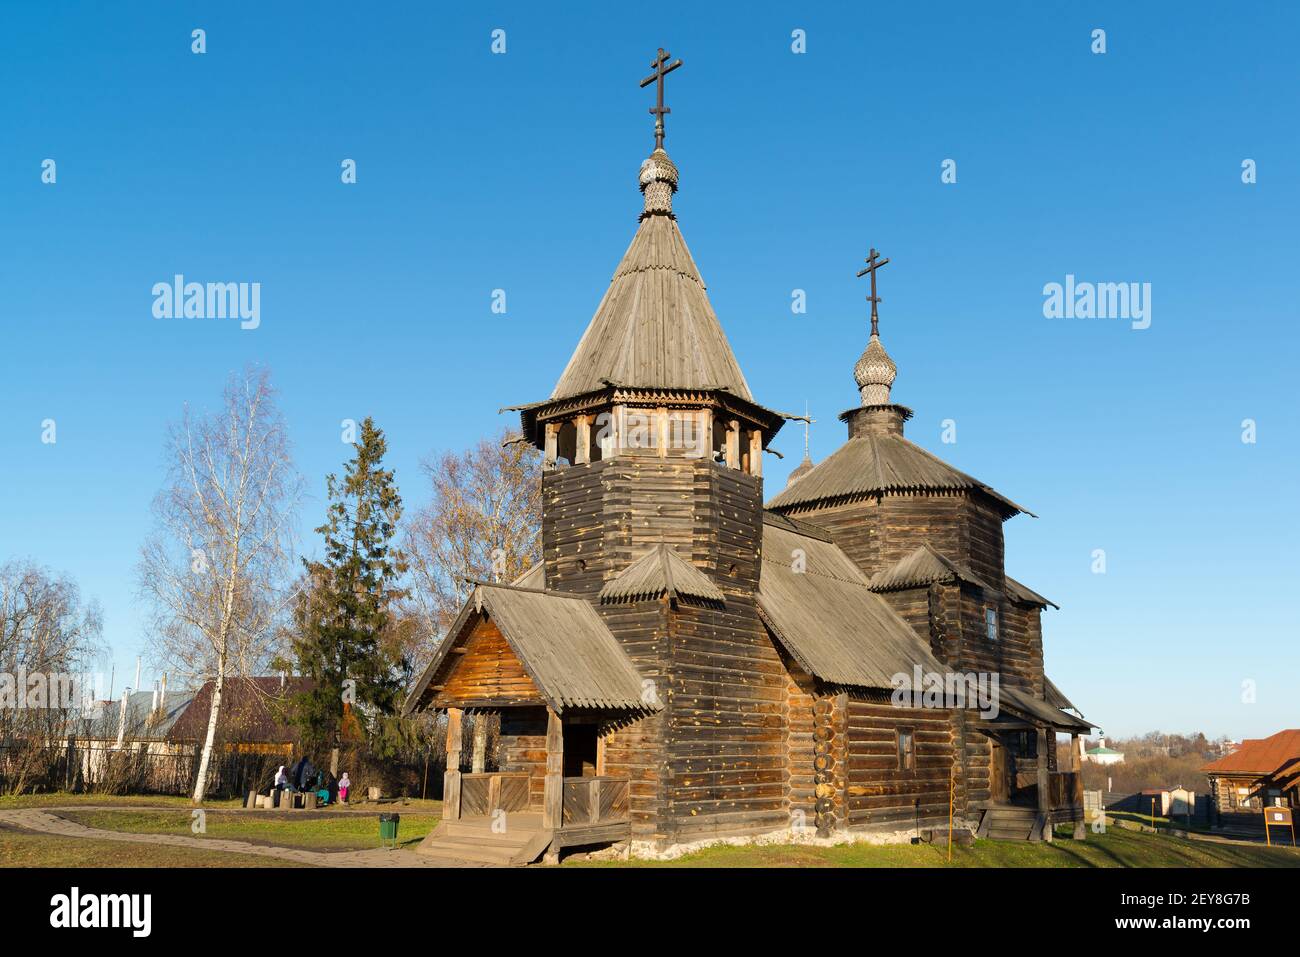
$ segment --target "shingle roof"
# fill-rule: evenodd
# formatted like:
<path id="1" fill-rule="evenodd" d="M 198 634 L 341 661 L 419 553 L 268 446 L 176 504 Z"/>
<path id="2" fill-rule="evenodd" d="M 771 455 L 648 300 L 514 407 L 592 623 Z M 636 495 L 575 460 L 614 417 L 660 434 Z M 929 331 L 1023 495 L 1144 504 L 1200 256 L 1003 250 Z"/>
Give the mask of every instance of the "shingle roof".
<path id="1" fill-rule="evenodd" d="M 127 699 L 127 711 L 124 733 L 125 739 L 146 740 L 163 740 L 194 697 L 194 692 L 190 690 L 168 691 L 156 718 L 153 711 L 154 695 L 152 691 L 133 692 Z M 91 720 L 85 734 L 95 738 L 116 738 L 121 717 L 121 699 L 103 703 L 99 718 Z"/>
<path id="2" fill-rule="evenodd" d="M 600 598 L 602 602 L 634 601 L 660 598 L 666 594 L 671 598 L 682 596 L 721 603 L 725 601 L 725 595 L 704 573 L 683 559 L 668 544 L 659 544 L 643 557 L 634 562 L 601 589 Z"/>
<path id="3" fill-rule="evenodd" d="M 558 712 L 568 707 L 652 710 L 642 699 L 641 677 L 594 607 L 585 598 L 500 585 L 478 584 L 439 649 L 407 697 L 404 713 L 415 711 L 453 647 L 463 642 L 483 615 L 491 617 L 543 697 Z"/>
<path id="4" fill-rule="evenodd" d="M 1300 729 L 1285 729 L 1263 739 L 1245 739 L 1236 751 L 1202 766 L 1201 771 L 1213 773 L 1241 773 L 1264 774 L 1272 773 L 1293 762 L 1300 761 Z"/>
<path id="5" fill-rule="evenodd" d="M 282 688 L 280 676 L 232 677 L 225 679 L 219 718 L 219 734 L 225 741 L 281 744 L 295 741 L 298 735 L 289 720 L 290 699 L 315 687 L 311 679 L 300 677 L 288 677 Z M 214 686 L 214 680 L 208 680 L 194 696 L 193 700 L 173 724 L 167 735 L 169 741 L 201 741 L 206 734 Z"/>
<path id="6" fill-rule="evenodd" d="M 1060 730 L 1089 733 L 1093 726 L 1088 722 L 1055 707 L 1026 690 L 1000 685 L 999 694 L 1002 705 L 1008 706 L 1030 717 L 1044 722 Z"/>
<path id="7" fill-rule="evenodd" d="M 539 560 L 510 584 L 515 587 L 536 590 L 545 590 L 545 563 Z"/>
<path id="8" fill-rule="evenodd" d="M 988 591 L 988 586 L 964 564 L 947 558 L 939 554 L 926 544 L 922 544 L 893 565 L 878 571 L 869 582 L 872 591 L 885 592 L 925 586 L 938 582 L 962 581 Z"/>
<path id="9" fill-rule="evenodd" d="M 751 393 L 706 293 L 706 288 L 674 218 L 658 214 L 643 218 L 589 325 L 551 395 L 552 401 L 603 389 L 606 380 L 626 387 L 704 390 L 725 390 L 752 403 Z"/>
<path id="10" fill-rule="evenodd" d="M 784 648 L 807 672 L 831 684 L 890 689 L 896 674 L 912 675 L 914 665 L 935 673 L 945 670 L 915 631 L 895 613 L 885 601 L 869 589 L 865 576 L 840 548 L 824 538 L 802 533 L 798 526 L 774 516 L 765 517 L 759 599 L 761 617 Z M 803 565 L 804 571 L 795 571 L 796 560 Z"/>
<path id="11" fill-rule="evenodd" d="M 1009 576 L 1005 576 L 1006 590 L 1012 598 L 1024 604 L 1035 605 L 1043 609 L 1048 605 L 1059 610 L 1059 605 L 1040 595 Z"/>
<path id="12" fill-rule="evenodd" d="M 835 452 L 773 498 L 766 507 L 779 510 L 826 501 L 890 492 L 941 491 L 979 491 L 998 501 L 1008 513 L 1030 512 L 976 479 L 958 470 L 901 436 L 891 433 L 865 433 L 851 438 Z"/>
<path id="13" fill-rule="evenodd" d="M 1048 677 L 1044 674 L 1045 691 L 1044 698 L 1048 704 L 1055 708 L 1079 712 L 1079 710 Z"/>

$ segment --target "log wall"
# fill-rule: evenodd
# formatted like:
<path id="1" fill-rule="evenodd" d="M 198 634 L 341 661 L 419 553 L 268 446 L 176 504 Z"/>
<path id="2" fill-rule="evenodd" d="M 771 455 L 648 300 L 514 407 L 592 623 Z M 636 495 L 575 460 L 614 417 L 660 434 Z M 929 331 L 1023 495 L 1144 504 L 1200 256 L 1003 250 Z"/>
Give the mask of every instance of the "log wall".
<path id="1" fill-rule="evenodd" d="M 916 823 L 918 798 L 921 823 L 947 821 L 949 810 L 949 776 L 955 758 L 951 711 L 940 709 L 895 707 L 889 700 L 854 700 L 848 702 L 848 724 L 847 823 L 850 828 L 903 828 Z M 914 733 L 915 769 L 899 769 L 897 731 L 909 727 Z"/>

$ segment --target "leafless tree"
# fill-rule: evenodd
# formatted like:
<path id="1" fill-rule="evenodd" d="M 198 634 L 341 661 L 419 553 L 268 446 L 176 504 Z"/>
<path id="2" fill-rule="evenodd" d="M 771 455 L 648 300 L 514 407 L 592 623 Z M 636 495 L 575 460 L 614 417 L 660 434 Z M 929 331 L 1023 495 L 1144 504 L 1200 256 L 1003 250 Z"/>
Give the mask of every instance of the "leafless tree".
<path id="1" fill-rule="evenodd" d="M 462 453 L 448 452 L 425 459 L 422 467 L 431 485 L 432 498 L 428 505 L 412 513 L 405 530 L 404 549 L 409 558 L 413 600 L 431 638 L 440 637 L 453 621 L 469 592 L 466 577 L 509 582 L 540 560 L 540 455 L 534 448 L 506 432 L 495 439 L 485 439 Z"/>
<path id="2" fill-rule="evenodd" d="M 69 729 L 72 718 L 88 717 L 85 697 L 96 691 L 90 671 L 96 656 L 101 653 L 102 616 L 96 603 L 83 603 L 76 582 L 27 561 L 13 561 L 0 565 L 0 785 L 17 794 L 45 775 L 54 753 L 52 743 Z"/>
<path id="3" fill-rule="evenodd" d="M 229 378 L 217 412 L 194 416 L 187 406 L 180 422 L 170 427 L 165 446 L 166 482 L 154 500 L 155 530 L 143 546 L 138 571 L 141 592 L 152 606 L 155 656 L 179 674 L 197 680 L 214 680 L 212 703 L 193 793 L 195 803 L 203 800 L 227 676 L 255 674 L 271 657 L 276 626 L 285 610 L 293 568 L 293 516 L 302 494 L 302 480 L 293 467 L 285 424 L 275 404 L 268 372 L 251 368 Z"/>

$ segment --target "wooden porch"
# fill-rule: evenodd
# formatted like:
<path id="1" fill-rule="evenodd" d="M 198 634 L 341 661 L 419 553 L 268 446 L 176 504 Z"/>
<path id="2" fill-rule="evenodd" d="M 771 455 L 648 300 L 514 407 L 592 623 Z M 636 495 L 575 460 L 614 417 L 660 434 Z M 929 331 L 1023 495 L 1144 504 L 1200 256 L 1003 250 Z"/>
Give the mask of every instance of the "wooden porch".
<path id="1" fill-rule="evenodd" d="M 555 710 L 547 708 L 546 766 L 540 800 L 533 796 L 532 775 L 528 770 L 460 771 L 463 710 L 448 708 L 447 752 L 442 821 L 419 847 L 420 853 L 503 864 L 527 864 L 542 856 L 547 864 L 557 864 L 561 848 L 631 841 L 628 778 L 603 774 L 564 776 L 564 721 Z M 483 767 L 482 745 L 476 733 L 473 768 Z"/>
<path id="2" fill-rule="evenodd" d="M 1048 758 L 1050 748 L 1055 748 L 1054 736 L 1050 729 L 1036 728 L 1037 747 L 1033 770 L 1012 772 L 1016 800 L 996 799 L 984 807 L 976 836 L 1011 840 L 1052 841 L 1056 824 L 1073 823 L 1075 840 L 1086 840 L 1082 769 L 1082 739 L 1076 734 L 1071 735 L 1070 770 L 1051 770 Z"/>

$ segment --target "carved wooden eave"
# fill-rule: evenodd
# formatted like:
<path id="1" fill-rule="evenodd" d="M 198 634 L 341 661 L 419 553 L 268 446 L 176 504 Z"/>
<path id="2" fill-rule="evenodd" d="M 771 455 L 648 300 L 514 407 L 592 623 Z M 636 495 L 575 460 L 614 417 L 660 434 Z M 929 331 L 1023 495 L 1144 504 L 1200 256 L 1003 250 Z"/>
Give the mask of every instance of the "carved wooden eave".
<path id="1" fill-rule="evenodd" d="M 565 398 L 502 408 L 500 412 L 515 411 L 520 414 L 521 430 L 524 438 L 539 449 L 545 448 L 544 428 L 547 423 L 563 422 L 579 415 L 597 415 L 616 406 L 651 409 L 662 408 L 672 411 L 689 411 L 712 409 L 756 427 L 762 432 L 764 449 L 786 421 L 802 417 L 770 409 L 731 393 L 725 389 L 706 390 L 663 387 L 638 387 L 610 384 L 607 388 Z"/>

